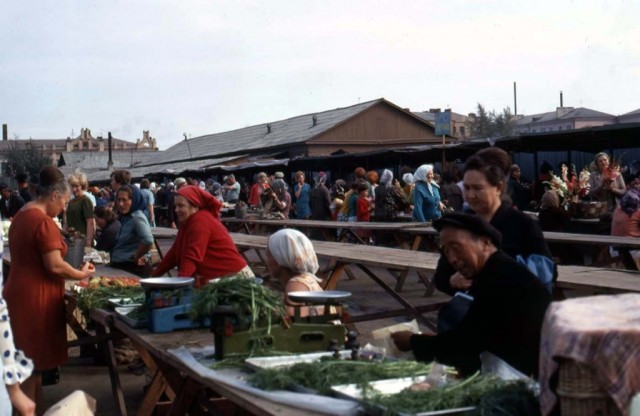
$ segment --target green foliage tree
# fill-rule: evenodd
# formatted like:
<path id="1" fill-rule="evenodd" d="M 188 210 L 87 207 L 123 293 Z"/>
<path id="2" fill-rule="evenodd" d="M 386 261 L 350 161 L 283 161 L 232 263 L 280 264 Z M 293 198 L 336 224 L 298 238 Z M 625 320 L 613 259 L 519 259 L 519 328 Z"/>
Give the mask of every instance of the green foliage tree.
<path id="1" fill-rule="evenodd" d="M 500 114 L 493 110 L 489 113 L 482 104 L 478 103 L 477 108 L 475 121 L 472 123 L 471 128 L 472 138 L 484 138 L 506 136 L 512 135 L 515 122 L 515 119 L 509 107 L 504 108 Z"/>
<path id="2" fill-rule="evenodd" d="M 5 155 L 8 165 L 9 172 L 5 172 L 14 175 L 19 173 L 32 174 L 37 174 L 43 167 L 51 165 L 52 161 L 50 157 L 44 154 L 41 150 L 34 147 L 30 141 L 13 140 L 10 141 Z"/>

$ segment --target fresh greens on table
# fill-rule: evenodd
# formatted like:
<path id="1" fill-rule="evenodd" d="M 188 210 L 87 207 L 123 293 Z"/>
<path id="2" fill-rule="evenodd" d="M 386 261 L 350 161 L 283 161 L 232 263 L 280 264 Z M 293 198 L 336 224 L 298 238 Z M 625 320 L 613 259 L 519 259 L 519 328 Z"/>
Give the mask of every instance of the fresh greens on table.
<path id="1" fill-rule="evenodd" d="M 196 291 L 190 314 L 193 320 L 209 318 L 218 306 L 231 306 L 238 316 L 240 322 L 250 322 L 250 330 L 254 330 L 259 324 L 270 326 L 272 322 L 278 322 L 284 319 L 286 312 L 283 296 L 258 283 L 254 279 L 234 278 L 226 278 L 215 281 Z"/>
<path id="2" fill-rule="evenodd" d="M 326 357 L 311 363 L 300 363 L 284 368 L 259 370 L 251 376 L 249 382 L 254 386 L 266 390 L 281 390 L 301 387 L 316 391 L 320 394 L 331 394 L 331 385 L 350 384 L 348 383 L 362 384 L 372 381 L 384 379 L 427 375 L 432 365 L 413 361 L 393 361 L 345 360 L 335 359 L 331 357 Z"/>
<path id="3" fill-rule="evenodd" d="M 109 306 L 109 299 L 119 298 L 117 299 L 129 298 L 135 303 L 144 303 L 144 290 L 139 286 L 110 286 L 108 287 L 100 287 L 82 290 L 77 293 L 77 306 L 85 316 L 89 316 L 89 312 L 93 309 L 105 308 Z"/>

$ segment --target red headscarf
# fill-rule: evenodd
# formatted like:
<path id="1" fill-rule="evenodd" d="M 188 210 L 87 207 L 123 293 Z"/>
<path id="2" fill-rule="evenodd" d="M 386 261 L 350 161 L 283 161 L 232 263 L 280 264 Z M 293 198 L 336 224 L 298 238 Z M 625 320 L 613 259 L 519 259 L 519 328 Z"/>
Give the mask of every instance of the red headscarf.
<path id="1" fill-rule="evenodd" d="M 189 185 L 181 188 L 177 191 L 177 194 L 187 199 L 194 205 L 201 209 L 210 211 L 216 218 L 220 218 L 220 210 L 222 206 L 222 203 L 208 192 L 196 186 Z"/>

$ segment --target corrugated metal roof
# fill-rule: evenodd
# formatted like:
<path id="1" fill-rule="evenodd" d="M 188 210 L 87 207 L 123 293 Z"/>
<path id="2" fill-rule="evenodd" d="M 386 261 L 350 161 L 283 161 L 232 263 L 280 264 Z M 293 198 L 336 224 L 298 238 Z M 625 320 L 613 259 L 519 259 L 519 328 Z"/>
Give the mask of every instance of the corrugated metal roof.
<path id="1" fill-rule="evenodd" d="M 62 152 L 60 157 L 64 157 L 65 167 L 72 169 L 78 168 L 82 170 L 103 169 L 107 169 L 109 156 L 108 151 L 101 152 L 89 151 L 75 151 L 71 152 Z M 124 151 L 112 151 L 112 157 L 113 163 L 115 168 L 127 168 L 136 166 L 148 161 L 155 156 L 155 152 L 130 150 Z"/>
<path id="2" fill-rule="evenodd" d="M 302 143 L 330 129 L 363 111 L 385 100 L 379 99 L 358 104 L 349 107 L 298 116 L 284 120 L 271 122 L 232 131 L 202 136 L 183 141 L 157 154 L 155 159 L 145 164 L 156 164 L 229 154 L 234 152 L 266 149 L 296 143 Z M 314 116 L 317 124 L 314 127 Z"/>
<path id="3" fill-rule="evenodd" d="M 627 116 L 636 115 L 640 115 L 640 108 L 638 109 L 637 109 L 633 111 L 626 113 L 620 116 Z"/>

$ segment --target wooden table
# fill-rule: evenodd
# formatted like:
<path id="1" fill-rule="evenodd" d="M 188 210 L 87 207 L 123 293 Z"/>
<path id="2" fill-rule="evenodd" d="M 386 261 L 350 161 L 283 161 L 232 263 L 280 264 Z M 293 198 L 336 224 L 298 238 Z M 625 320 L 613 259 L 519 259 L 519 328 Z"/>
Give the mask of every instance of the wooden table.
<path id="1" fill-rule="evenodd" d="M 288 416 L 319 415 L 324 413 L 317 412 L 301 403 L 297 406 L 292 406 L 255 396 L 240 388 L 234 386 L 234 380 L 230 377 L 230 383 L 217 382 L 201 375 L 168 351 L 180 347 L 204 347 L 213 345 L 213 334 L 207 329 L 196 329 L 176 331 L 168 333 L 152 333 L 145 329 L 134 329 L 116 317 L 113 312 L 102 310 L 93 310 L 90 317 L 109 335 L 121 334 L 129 338 L 146 365 L 153 374 L 152 380 L 139 407 L 137 414 L 141 416 L 156 414 L 156 409 L 162 414 L 176 415 L 239 414 L 233 407 L 238 407 L 244 409 L 253 415 L 277 415 Z M 118 374 L 115 370 L 115 360 L 112 346 L 107 345 L 108 362 L 110 369 L 111 382 L 115 400 L 120 403 L 119 410 L 122 415 L 126 415 L 123 393 L 121 388 Z M 161 409 L 160 399 L 163 394 L 170 400 L 166 408 Z M 110 337 L 101 341 L 112 345 Z M 211 400 L 212 396 L 218 400 Z"/>
<path id="2" fill-rule="evenodd" d="M 235 218 L 222 218 L 221 221 L 228 226 L 237 225 L 236 231 L 243 231 L 249 234 L 264 234 L 273 229 L 280 228 L 293 228 L 301 230 L 318 230 L 323 236 L 326 241 L 344 241 L 351 237 L 357 242 L 367 245 L 369 242 L 364 240 L 359 233 L 359 231 L 365 231 L 375 233 L 386 233 L 391 234 L 398 243 L 402 243 L 401 232 L 407 228 L 417 228 L 428 225 L 428 223 L 402 222 L 350 222 L 334 221 L 287 219 L 283 220 L 272 220 L 252 218 L 239 219 Z"/>
<path id="3" fill-rule="evenodd" d="M 436 310 L 442 305 L 436 304 L 421 308 L 417 308 L 400 295 L 396 289 L 402 285 L 410 270 L 424 272 L 419 275 L 426 288 L 426 294 L 431 295 L 435 291 L 435 287 L 430 277 L 435 270 L 439 256 L 435 253 L 419 252 L 382 247 L 320 241 L 312 241 L 317 256 L 321 259 L 329 260 L 329 265 L 326 270 L 319 271 L 317 274 L 324 279 L 324 290 L 332 290 L 336 288 L 345 268 L 350 265 L 357 267 L 394 299 L 405 309 L 358 316 L 353 318 L 353 322 L 365 321 L 407 314 L 414 317 L 430 327 L 434 327 L 433 323 L 422 315 L 426 312 Z M 259 251 L 266 250 L 268 238 L 265 236 L 231 233 L 234 242 L 240 251 L 254 250 Z M 396 288 L 391 287 L 375 273 L 370 269 L 374 267 L 386 271 L 397 280 Z"/>

